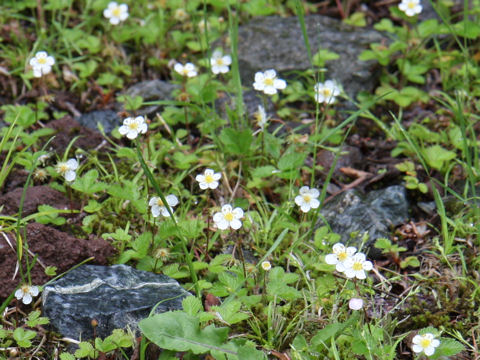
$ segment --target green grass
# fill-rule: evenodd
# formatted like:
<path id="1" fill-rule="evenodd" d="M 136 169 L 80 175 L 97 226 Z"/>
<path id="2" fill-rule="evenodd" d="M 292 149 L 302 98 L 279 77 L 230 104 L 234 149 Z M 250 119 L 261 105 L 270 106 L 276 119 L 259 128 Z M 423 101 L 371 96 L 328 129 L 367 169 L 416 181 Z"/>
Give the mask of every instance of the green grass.
<path id="1" fill-rule="evenodd" d="M 35 312 L 3 312 L 17 305 L 13 292 L 1 305 L 0 349 L 8 351 L 10 356 L 52 358 L 57 351 L 61 359 L 100 358 L 104 354 L 129 359 L 128 349 L 138 346 L 140 359 L 149 359 L 148 342 L 153 342 L 165 349 L 161 359 L 176 359 L 178 351 L 186 351 L 184 358 L 196 359 L 207 352 L 216 359 L 272 359 L 287 355 L 292 359 L 423 359 L 412 351 L 413 336 L 431 333 L 442 342 L 431 358 L 469 359 L 478 356 L 478 334 L 480 217 L 478 189 L 480 171 L 478 130 L 479 62 L 479 2 L 458 12 L 449 1 L 431 2 L 439 18 L 422 21 L 406 17 L 395 4 L 389 5 L 389 16 L 372 25 L 393 39 L 387 44 L 374 44 L 359 57 L 379 62 L 380 81 L 376 90 L 348 100 L 356 109 L 345 111 L 338 103 L 321 104 L 314 101 L 313 84 L 331 78 L 319 68 L 335 63 L 336 53 L 313 53 L 306 31 L 305 14 L 318 12 L 316 4 L 303 1 L 252 0 L 247 2 L 206 0 L 182 1 L 173 0 L 128 2 L 130 17 L 115 27 L 101 15 L 109 0 L 72 0 L 40 1 L 5 1 L 0 6 L 1 66 L 8 71 L 9 85 L 0 94 L 13 104 L 2 106 L 0 115 L 8 125 L 0 129 L 0 186 L 4 186 L 16 169 L 29 172 L 23 198 L 40 168 L 50 175 L 45 183 L 64 192 L 71 201 L 81 206 L 82 222 L 68 225 L 75 236 L 95 235 L 109 240 L 119 253 L 112 261 L 173 277 L 196 296 L 183 302 L 183 311 L 152 316 L 140 324 L 144 335 L 139 345 L 130 333 L 119 331 L 103 341 L 84 341 L 72 355 L 51 330 L 46 343 L 39 328 L 48 321 Z M 355 139 L 394 143 L 389 161 L 402 172 L 394 182 L 406 185 L 413 203 L 433 201 L 437 207 L 433 215 L 416 214 L 429 231 L 419 231 L 422 223 L 400 225 L 389 239 L 379 242 L 385 255 L 364 280 L 348 278 L 324 260 L 341 237 L 327 226 L 317 227 L 329 185 L 356 179 L 335 179 L 334 169 L 344 146 Z M 254 81 L 242 83 L 238 55 L 238 27 L 259 15 L 297 16 L 311 67 L 287 80 L 287 88 L 271 98 L 277 113 L 262 132 L 247 110 L 242 97 Z M 44 164 L 37 159 L 49 149 L 52 133 L 42 125 L 67 113 L 51 100 L 63 93 L 82 112 L 112 106 L 114 99 L 124 104 L 123 118 L 136 115 L 143 105 L 163 105 L 162 110 L 148 122 L 148 131 L 133 142 L 121 137 L 117 129 L 105 138 L 108 144 L 100 152 L 77 149 L 76 138 L 72 138 L 65 152 L 53 154 Z M 22 229 L 30 222 L 40 221 L 57 227 L 64 211 L 41 207 L 34 215 L 0 216 L 0 238 L 17 238 L 18 260 L 27 269 L 18 285 L 31 282 L 30 269 L 37 259 L 28 254 L 28 239 Z M 149 102 L 118 95 L 130 85 L 153 77 L 179 84 L 171 99 Z M 224 50 L 232 56 L 231 72 L 217 77 L 211 74 L 209 60 L 214 44 L 227 35 Z M 225 203 L 243 209 L 242 228 L 220 231 L 212 219 Z M 51 73 L 36 79 L 28 63 L 38 50 L 45 50 L 57 60 Z M 294 201 L 302 185 L 318 188 L 321 206 L 304 214 Z M 154 218 L 147 201 L 157 195 L 166 203 L 165 194 L 175 194 L 181 202 L 165 217 Z M 83 155 L 74 183 L 68 183 L 54 170 L 57 162 Z M 209 167 L 222 174 L 219 188 L 201 191 L 194 177 Z M 199 68 L 199 76 L 186 79 L 174 73 L 171 60 L 194 63 Z M 332 167 L 317 165 L 319 151 L 334 151 Z M 227 96 L 235 105 L 222 114 L 214 103 L 219 96 Z M 348 303 L 352 297 L 363 298 L 364 308 L 358 311 L 349 310 Z M 329 9 L 347 9 L 353 2 L 329 1 Z M 310 121 L 291 131 L 285 124 L 301 122 L 300 112 Z M 367 244 L 368 235 L 351 234 L 352 242 Z M 350 12 L 349 23 L 362 23 L 365 16 Z M 218 297 L 219 304 L 206 306 L 205 298 Z M 270 261 L 272 270 L 264 271 L 262 261 Z M 180 20 L 178 10 L 184 6 L 187 16 Z M 386 187 L 390 183 L 377 181 L 373 186 Z M 34 90 L 19 103 L 14 99 Z M 269 97 L 258 92 L 264 106 Z"/>

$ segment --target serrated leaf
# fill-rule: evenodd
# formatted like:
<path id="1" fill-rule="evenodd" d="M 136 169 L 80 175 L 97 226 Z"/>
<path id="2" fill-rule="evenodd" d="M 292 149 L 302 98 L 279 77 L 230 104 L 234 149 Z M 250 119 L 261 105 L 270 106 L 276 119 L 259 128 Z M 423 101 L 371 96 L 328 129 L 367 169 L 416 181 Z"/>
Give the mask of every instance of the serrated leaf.
<path id="1" fill-rule="evenodd" d="M 231 154 L 242 155 L 248 155 L 251 151 L 251 146 L 253 139 L 252 133 L 250 129 L 246 129 L 242 131 L 236 130 L 232 128 L 224 128 L 220 134 L 219 139 L 223 144 L 226 152 Z"/>
<path id="2" fill-rule="evenodd" d="M 432 167 L 437 170 L 441 170 L 448 162 L 456 158 L 456 153 L 445 149 L 439 145 L 434 145 L 429 147 L 428 147 L 423 150 L 423 154 L 428 165 Z"/>
<path id="3" fill-rule="evenodd" d="M 241 302 L 236 300 L 232 300 L 223 304 L 220 306 L 212 306 L 212 310 L 217 312 L 220 316 L 223 321 L 231 325 L 242 321 L 250 317 L 248 314 L 240 312 L 242 304 Z"/>
<path id="4" fill-rule="evenodd" d="M 194 316 L 198 314 L 199 312 L 204 310 L 201 301 L 197 297 L 193 296 L 186 296 L 182 301 L 182 306 L 184 311 L 189 315 Z"/>
<path id="5" fill-rule="evenodd" d="M 64 352 L 60 354 L 60 359 L 63 360 L 76 360 L 75 356 L 69 353 Z"/>
<path id="6" fill-rule="evenodd" d="M 452 356 L 457 354 L 464 350 L 466 348 L 461 343 L 453 339 L 447 338 L 440 338 L 440 344 L 438 348 L 436 349 L 436 353 L 439 355 L 448 356 Z"/>
<path id="7" fill-rule="evenodd" d="M 76 350 L 74 354 L 77 358 L 88 357 L 95 357 L 95 350 L 91 344 L 83 341 L 78 344 L 79 345 L 79 349 Z"/>
<path id="8" fill-rule="evenodd" d="M 13 336 L 15 340 L 20 347 L 28 347 L 32 346 L 32 344 L 30 340 L 34 338 L 35 337 L 37 333 L 34 331 L 30 330 L 26 330 L 20 327 L 17 327 L 13 332 Z"/>

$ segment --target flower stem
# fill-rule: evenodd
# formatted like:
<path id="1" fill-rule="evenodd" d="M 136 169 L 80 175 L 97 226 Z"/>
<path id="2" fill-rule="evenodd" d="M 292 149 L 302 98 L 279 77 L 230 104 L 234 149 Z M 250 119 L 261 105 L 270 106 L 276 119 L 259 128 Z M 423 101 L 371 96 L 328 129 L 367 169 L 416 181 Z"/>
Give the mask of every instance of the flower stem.
<path id="1" fill-rule="evenodd" d="M 198 278 L 193 267 L 192 255 L 188 248 L 188 243 L 181 230 L 176 220 L 172 210 L 169 206 L 165 206 L 177 230 L 177 234 L 181 241 L 180 241 L 186 262 L 189 269 L 190 275 L 195 287 L 196 294 L 198 298 L 201 298 L 201 293 L 198 281 Z M 137 138 L 136 145 L 137 155 L 145 174 L 150 181 L 155 191 L 162 200 L 164 204 L 168 204 L 163 193 L 160 188 L 153 176 L 144 159 L 140 150 L 140 144 Z"/>

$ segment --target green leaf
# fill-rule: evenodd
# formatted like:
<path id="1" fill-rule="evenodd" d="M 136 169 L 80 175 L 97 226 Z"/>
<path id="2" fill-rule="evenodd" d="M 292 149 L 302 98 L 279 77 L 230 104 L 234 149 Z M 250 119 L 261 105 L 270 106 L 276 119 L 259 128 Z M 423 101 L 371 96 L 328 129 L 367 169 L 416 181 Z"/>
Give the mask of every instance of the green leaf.
<path id="1" fill-rule="evenodd" d="M 246 155 L 250 154 L 251 150 L 251 146 L 253 139 L 252 131 L 250 129 L 246 129 L 242 131 L 236 130 L 232 128 L 224 128 L 220 134 L 219 138 L 222 143 L 224 147 L 225 152 L 232 154 L 241 155 Z"/>
<path id="2" fill-rule="evenodd" d="M 256 177 L 261 178 L 271 176 L 272 174 L 276 169 L 274 166 L 268 165 L 267 166 L 263 166 L 253 169 L 252 173 L 252 177 Z"/>
<path id="3" fill-rule="evenodd" d="M 17 327 L 13 332 L 13 336 L 15 340 L 20 347 L 25 347 L 27 348 L 32 346 L 32 344 L 30 340 L 34 338 L 35 337 L 37 333 L 34 331 L 30 330 L 26 330 L 21 327 Z"/>
<path id="4" fill-rule="evenodd" d="M 4 111 L 4 117 L 3 119 L 5 122 L 10 124 L 14 122 L 17 117 L 18 117 L 16 124 L 24 128 L 26 128 L 34 124 L 38 118 L 34 111 L 30 107 L 23 105 L 5 105 L 0 107 L 0 109 Z"/>
<path id="5" fill-rule="evenodd" d="M 395 31 L 395 27 L 393 23 L 390 19 L 384 18 L 383 19 L 374 25 L 374 28 L 379 31 L 384 31 L 392 33 L 396 32 Z"/>
<path id="6" fill-rule="evenodd" d="M 306 155 L 303 153 L 297 152 L 295 148 L 291 147 L 282 155 L 282 156 L 279 160 L 278 164 L 278 168 L 283 171 L 291 170 L 292 169 L 296 169 L 302 166 Z"/>
<path id="7" fill-rule="evenodd" d="M 403 269 L 409 266 L 412 267 L 416 267 L 414 268 L 420 267 L 420 262 L 416 256 L 408 256 L 410 257 L 406 257 L 402 262 L 401 260 L 400 267 Z"/>
<path id="8" fill-rule="evenodd" d="M 44 325 L 49 323 L 49 319 L 46 317 L 40 317 L 41 313 L 39 310 L 35 310 L 28 315 L 28 318 L 26 322 L 28 326 L 33 327 L 37 326 L 38 325 Z"/>
<path id="9" fill-rule="evenodd" d="M 193 296 L 186 296 L 182 301 L 182 306 L 184 311 L 189 315 L 194 316 L 198 314 L 199 312 L 204 310 L 201 301 L 197 297 Z"/>
<path id="10" fill-rule="evenodd" d="M 439 339 L 440 343 L 439 347 L 437 347 L 435 355 L 442 356 L 451 356 L 455 355 L 459 353 L 465 349 L 464 345 L 457 341 L 453 339 L 447 338 L 443 338 L 443 337 Z"/>
<path id="11" fill-rule="evenodd" d="M 56 274 L 57 268 L 56 266 L 47 266 L 44 271 L 47 276 L 55 276 L 57 273 Z"/>
<path id="12" fill-rule="evenodd" d="M 330 51 L 326 49 L 320 49 L 313 57 L 313 64 L 316 66 L 321 67 L 325 67 L 326 61 L 336 60 L 340 57 L 337 53 Z"/>
<path id="13" fill-rule="evenodd" d="M 240 312 L 242 304 L 240 301 L 235 300 L 231 300 L 222 304 L 221 306 L 212 306 L 212 310 L 216 311 L 223 321 L 231 325 L 242 321 L 250 317 L 248 314 Z"/>
<path id="14" fill-rule="evenodd" d="M 348 18 L 343 20 L 344 23 L 353 26 L 362 27 L 366 26 L 367 23 L 365 17 L 365 13 L 363 12 L 355 12 L 348 17 Z"/>
<path id="15" fill-rule="evenodd" d="M 77 358 L 81 358 L 86 357 L 96 358 L 97 354 L 97 353 L 93 347 L 90 343 L 82 341 L 78 344 L 80 348 L 76 350 L 74 354 Z"/>
<path id="16" fill-rule="evenodd" d="M 75 356 L 69 353 L 64 352 L 60 354 L 60 359 L 63 360 L 76 360 Z"/>
<path id="17" fill-rule="evenodd" d="M 296 289 L 287 285 L 291 283 L 297 281 L 299 276 L 293 273 L 287 273 L 280 267 L 274 267 L 269 273 L 267 288 L 267 293 L 271 296 L 277 296 L 285 300 L 294 300 L 301 297 L 301 293 Z"/>
<path id="18" fill-rule="evenodd" d="M 38 208 L 39 213 L 43 213 L 43 215 L 40 215 L 35 218 L 37 222 L 41 223 L 42 224 L 48 224 L 50 223 L 59 226 L 65 224 L 66 220 L 65 218 L 61 217 L 59 217 L 59 212 L 63 212 L 64 211 L 60 210 L 48 205 L 39 205 Z"/>
<path id="19" fill-rule="evenodd" d="M 96 169 L 92 169 L 75 180 L 71 187 L 76 190 L 85 194 L 90 195 L 102 191 L 107 188 L 107 184 L 101 182 L 97 182 L 99 174 Z"/>
<path id="20" fill-rule="evenodd" d="M 228 334 L 228 328 L 216 328 L 213 324 L 203 329 L 200 328 L 198 319 L 181 311 L 174 311 L 155 315 L 151 317 L 141 320 L 138 325 L 143 334 L 151 341 L 163 349 L 178 351 L 190 351 L 195 354 L 202 354 L 214 351 L 236 355 L 237 353 L 224 347 Z"/>
<path id="21" fill-rule="evenodd" d="M 437 170 L 441 170 L 452 160 L 456 158 L 456 153 L 445 149 L 439 145 L 434 145 L 427 148 L 423 149 L 423 154 L 428 165 L 432 167 Z"/>
<path id="22" fill-rule="evenodd" d="M 103 206 L 102 204 L 97 202 L 96 200 L 91 199 L 87 202 L 89 203 L 82 209 L 85 211 L 89 213 L 94 213 L 99 211 Z"/>

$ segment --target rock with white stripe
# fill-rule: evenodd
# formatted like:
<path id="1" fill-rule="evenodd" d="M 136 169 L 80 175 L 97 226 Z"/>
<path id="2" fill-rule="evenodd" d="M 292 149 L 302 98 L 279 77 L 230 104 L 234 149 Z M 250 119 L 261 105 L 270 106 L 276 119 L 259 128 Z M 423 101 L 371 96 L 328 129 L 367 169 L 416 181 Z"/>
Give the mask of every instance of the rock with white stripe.
<path id="1" fill-rule="evenodd" d="M 50 318 L 52 324 L 59 333 L 66 337 L 85 340 L 95 336 L 103 338 L 110 335 L 114 329 L 130 327 L 134 331 L 138 330 L 137 323 L 142 319 L 148 316 L 152 309 L 157 305 L 155 312 L 159 313 L 182 308 L 182 299 L 191 294 L 182 288 L 175 280 L 163 275 L 137 270 L 126 265 L 101 266 L 89 265 L 83 265 L 68 273 L 63 277 L 45 287 L 42 296 L 44 314 Z"/>

